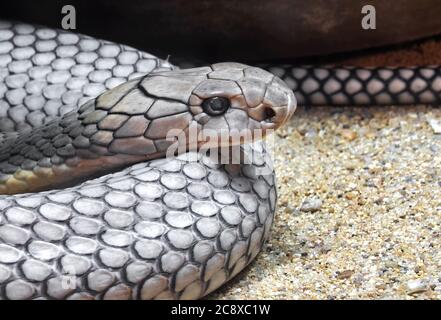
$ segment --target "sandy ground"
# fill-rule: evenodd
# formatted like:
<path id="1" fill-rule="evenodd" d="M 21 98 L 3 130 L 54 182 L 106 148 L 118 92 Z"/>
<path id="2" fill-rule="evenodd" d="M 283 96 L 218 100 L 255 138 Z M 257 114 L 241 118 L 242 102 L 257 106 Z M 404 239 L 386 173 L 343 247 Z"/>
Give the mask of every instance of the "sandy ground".
<path id="1" fill-rule="evenodd" d="M 255 262 L 230 283 L 208 298 L 221 299 L 390 299 L 441 298 L 441 134 L 436 134 L 432 125 L 441 120 L 441 108 L 420 107 L 324 108 L 298 110 L 290 124 L 275 137 L 275 158 L 279 196 L 278 208 L 271 238 Z"/>
<path id="2" fill-rule="evenodd" d="M 441 108 L 422 106 L 403 107 L 348 107 L 342 108 L 330 107 L 303 109 L 297 110 L 290 124 L 275 136 L 275 163 L 278 182 L 279 201 L 271 238 L 255 261 L 234 280 L 207 298 L 214 299 L 441 299 Z M 410 46 L 356 56 L 336 63 L 368 66 L 441 64 L 441 41 L 430 39 Z"/>

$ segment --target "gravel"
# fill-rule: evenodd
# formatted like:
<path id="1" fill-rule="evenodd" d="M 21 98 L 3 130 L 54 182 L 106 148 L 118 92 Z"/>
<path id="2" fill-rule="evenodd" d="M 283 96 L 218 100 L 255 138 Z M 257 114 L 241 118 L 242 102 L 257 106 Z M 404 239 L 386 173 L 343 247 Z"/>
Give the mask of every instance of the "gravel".
<path id="1" fill-rule="evenodd" d="M 435 133 L 427 119 L 441 119 L 441 109 L 423 106 L 410 107 L 316 108 L 298 110 L 290 124 L 275 135 L 275 168 L 277 173 L 279 201 L 271 238 L 255 261 L 232 281 L 207 298 L 240 299 L 441 299 L 441 286 L 438 281 L 433 285 L 427 279 L 440 279 L 441 243 L 441 136 Z M 293 213 L 293 208 L 318 208 L 313 214 Z"/>

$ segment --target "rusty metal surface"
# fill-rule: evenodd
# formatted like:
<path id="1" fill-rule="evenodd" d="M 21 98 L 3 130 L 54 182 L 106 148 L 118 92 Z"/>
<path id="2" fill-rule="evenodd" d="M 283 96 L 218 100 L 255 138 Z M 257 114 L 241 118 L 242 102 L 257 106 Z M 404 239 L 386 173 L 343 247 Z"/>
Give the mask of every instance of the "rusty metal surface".
<path id="1" fill-rule="evenodd" d="M 208 0 L 197 2 L 183 0 L 155 1 L 131 0 L 133 1 L 107 0 L 87 1 L 73 0 L 68 2 L 77 8 L 78 31 L 98 37 L 128 44 L 164 57 L 170 54 L 175 57 L 203 59 L 207 61 L 228 60 L 242 60 L 249 61 L 265 59 L 278 59 L 325 54 L 355 50 L 404 42 L 441 33 L 441 2 L 437 0 L 397 0 L 393 1 L 315 0 L 235 1 L 224 1 Z M 0 2 L 0 17 L 17 19 L 56 27 L 60 27 L 62 1 L 11 1 L 5 0 Z M 361 29 L 361 7 L 366 4 L 375 5 L 377 12 L 377 28 L 374 32 Z"/>

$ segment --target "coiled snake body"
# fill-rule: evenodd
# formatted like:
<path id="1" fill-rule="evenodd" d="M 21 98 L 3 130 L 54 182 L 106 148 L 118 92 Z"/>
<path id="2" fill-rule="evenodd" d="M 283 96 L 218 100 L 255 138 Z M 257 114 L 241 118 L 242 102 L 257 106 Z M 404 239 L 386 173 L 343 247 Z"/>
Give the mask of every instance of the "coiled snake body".
<path id="1" fill-rule="evenodd" d="M 61 31 L 4 22 L 0 28 L 0 178 L 0 246 L 0 297 L 10 299 L 83 299 L 92 298 L 115 299 L 194 299 L 206 295 L 239 272 L 256 256 L 269 233 L 276 204 L 273 170 L 262 170 L 270 164 L 263 144 L 257 143 L 241 154 L 252 160 L 247 164 L 217 164 L 213 157 L 192 151 L 188 141 L 191 127 L 199 133 L 255 129 L 265 132 L 284 123 L 295 109 L 294 94 L 278 78 L 263 70 L 238 64 L 227 63 L 182 71 L 157 58 L 124 46 Z M 190 152 L 166 158 L 166 151 L 176 142 Z M 172 129 L 184 134 L 184 140 L 166 140 Z M 220 145 L 231 147 L 232 135 Z M 239 142 L 251 142 L 252 137 L 244 137 Z"/>
<path id="2" fill-rule="evenodd" d="M 234 140 L 234 133 L 248 129 L 265 133 L 284 124 L 294 112 L 296 103 L 292 90 L 276 76 L 261 69 L 233 63 L 224 63 L 180 71 L 165 61 L 128 47 L 72 33 L 17 23 L 0 22 L 0 298 L 12 299 L 197 299 L 214 290 L 237 274 L 257 255 L 269 234 L 276 206 L 275 180 L 266 146 L 253 135 Z M 269 66 L 270 70 L 281 77 L 299 94 L 300 102 L 316 104 L 376 104 L 424 102 L 437 102 L 440 80 L 436 69 L 312 69 Z M 198 133 L 227 131 L 227 140 L 212 140 L 228 150 L 240 144 L 242 163 L 218 164 L 210 154 L 195 151 L 203 146 L 198 139 L 194 149 L 188 139 L 192 127 Z M 187 152 L 164 158 L 173 143 Z M 182 133 L 186 139 L 166 139 L 172 129 Z"/>

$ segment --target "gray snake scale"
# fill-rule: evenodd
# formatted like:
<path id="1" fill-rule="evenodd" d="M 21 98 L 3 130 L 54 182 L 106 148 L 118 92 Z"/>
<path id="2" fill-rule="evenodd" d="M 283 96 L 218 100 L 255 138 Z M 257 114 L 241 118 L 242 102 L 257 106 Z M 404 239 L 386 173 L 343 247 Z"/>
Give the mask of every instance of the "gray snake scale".
<path id="1" fill-rule="evenodd" d="M 196 299 L 209 293 L 239 272 L 257 255 L 268 236 L 274 215 L 276 200 L 274 176 L 269 166 L 269 158 L 262 143 L 255 143 L 246 153 L 253 161 L 248 164 L 219 165 L 209 156 L 191 152 L 169 159 L 160 159 L 170 144 L 163 138 L 170 129 L 186 129 L 191 122 L 198 128 L 272 128 L 272 124 L 260 118 L 266 109 L 256 105 L 250 109 L 243 99 L 266 99 L 268 104 L 285 103 L 291 110 L 281 107 L 272 114 L 281 124 L 288 119 L 295 103 L 292 92 L 267 71 L 238 64 L 219 64 L 209 67 L 178 71 L 166 62 L 128 47 L 56 30 L 3 22 L 0 28 L 0 187 L 0 254 L 0 297 L 8 299 Z M 200 98 L 212 94 L 230 96 L 232 105 L 225 115 L 212 118 L 202 111 Z M 85 178 L 90 169 L 112 173 L 57 189 L 65 180 Z M 199 157 L 199 161 L 190 160 L 191 155 Z"/>
<path id="2" fill-rule="evenodd" d="M 195 299 L 205 296 L 233 277 L 254 259 L 268 238 L 275 213 L 277 195 L 270 157 L 261 141 L 242 140 L 241 154 L 250 161 L 239 164 L 218 164 L 211 155 L 195 152 L 185 141 L 186 152 L 173 157 L 163 158 L 172 142 L 166 139 L 166 133 L 175 128 L 187 134 L 193 124 L 197 131 L 226 129 L 230 132 L 243 129 L 267 131 L 279 127 L 288 121 L 295 109 L 296 101 L 291 89 L 295 91 L 300 104 L 404 104 L 416 102 L 438 103 L 441 86 L 441 76 L 436 68 L 366 69 L 296 68 L 289 66 L 267 66 L 272 73 L 242 64 L 222 63 L 206 67 L 179 70 L 167 62 L 129 47 L 76 34 L 18 23 L 0 22 L 0 299 Z M 223 115 L 207 115 L 204 103 L 214 97 L 225 97 L 231 105 Z"/>

